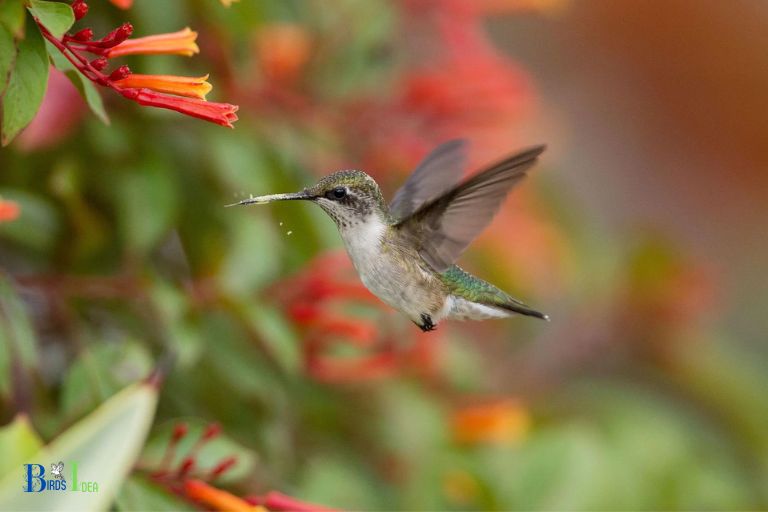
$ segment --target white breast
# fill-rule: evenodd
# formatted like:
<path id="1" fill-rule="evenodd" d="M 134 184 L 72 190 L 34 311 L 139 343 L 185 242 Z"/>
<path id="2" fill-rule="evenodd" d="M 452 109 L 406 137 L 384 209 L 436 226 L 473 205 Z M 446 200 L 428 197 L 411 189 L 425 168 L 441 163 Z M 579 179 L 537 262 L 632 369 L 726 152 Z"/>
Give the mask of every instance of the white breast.
<path id="1" fill-rule="evenodd" d="M 396 308 L 401 308 L 403 299 L 396 281 L 398 277 L 391 272 L 395 268 L 389 260 L 389 254 L 383 250 L 382 245 L 387 226 L 375 213 L 366 217 L 363 221 L 350 225 L 341 233 L 348 253 L 364 285 L 373 293 L 386 303 Z"/>

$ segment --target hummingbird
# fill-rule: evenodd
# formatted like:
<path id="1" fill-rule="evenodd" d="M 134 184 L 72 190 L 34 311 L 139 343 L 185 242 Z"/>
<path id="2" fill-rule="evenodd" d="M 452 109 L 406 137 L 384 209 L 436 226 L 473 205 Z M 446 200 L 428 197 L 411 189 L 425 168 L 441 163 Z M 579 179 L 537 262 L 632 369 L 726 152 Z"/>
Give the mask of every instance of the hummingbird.
<path id="1" fill-rule="evenodd" d="M 443 143 L 431 152 L 417 167 L 387 206 L 377 182 L 361 170 L 342 170 L 323 177 L 315 185 L 296 192 L 253 197 L 227 206 L 258 204 L 290 200 L 310 201 L 321 207 L 335 222 L 350 258 L 363 284 L 385 303 L 408 316 L 423 331 L 433 331 L 443 318 L 480 320 L 507 317 L 517 314 L 548 320 L 546 315 L 530 307 L 491 284 L 461 269 L 456 263 L 460 255 L 490 222 L 511 189 L 522 180 L 544 150 L 544 145 L 528 148 L 489 165 L 464 181 L 460 181 L 466 161 L 467 145 L 466 140 L 458 139 Z"/>

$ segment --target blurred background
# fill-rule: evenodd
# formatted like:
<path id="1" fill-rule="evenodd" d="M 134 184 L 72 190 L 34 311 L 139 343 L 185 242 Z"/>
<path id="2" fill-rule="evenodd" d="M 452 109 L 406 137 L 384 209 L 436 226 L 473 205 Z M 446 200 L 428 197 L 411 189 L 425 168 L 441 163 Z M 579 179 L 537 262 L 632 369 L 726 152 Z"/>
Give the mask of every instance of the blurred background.
<path id="1" fill-rule="evenodd" d="M 768 117 L 767 4 L 761 1 L 400 0 L 396 1 L 243 0 L 226 7 L 212 0 L 137 0 L 125 11 L 105 2 L 91 2 L 90 24 L 102 31 L 130 19 L 138 36 L 190 27 L 199 32 L 197 57 L 127 57 L 136 72 L 212 76 L 212 99 L 241 105 L 234 131 L 171 113 L 144 109 L 106 93 L 109 127 L 92 115 L 64 76 L 53 73 L 39 116 L 11 146 L 0 151 L 0 197 L 19 204 L 19 217 L 0 222 L 1 306 L 0 421 L 25 411 L 44 439 L 50 439 L 123 387 L 162 365 L 167 374 L 146 452 L 130 478 L 132 507 L 146 508 L 142 495 L 163 495 L 172 510 L 196 505 L 152 473 L 173 429 L 219 424 L 227 446 L 196 454 L 199 468 L 231 455 L 230 467 L 208 483 L 243 497 L 275 490 L 330 507 L 361 510 L 756 509 L 768 507 L 768 286 L 764 283 L 768 259 L 768 146 L 763 141 Z M 252 195 L 298 190 L 337 168 L 359 168 L 373 175 L 389 198 L 423 156 L 439 143 L 456 136 L 472 141 L 471 171 L 524 146 L 546 142 L 549 150 L 460 263 L 552 317 L 550 324 L 526 318 L 467 324 L 447 322 L 427 335 L 370 296 L 354 274 L 331 219 L 309 203 L 226 209 L 222 206 Z"/>

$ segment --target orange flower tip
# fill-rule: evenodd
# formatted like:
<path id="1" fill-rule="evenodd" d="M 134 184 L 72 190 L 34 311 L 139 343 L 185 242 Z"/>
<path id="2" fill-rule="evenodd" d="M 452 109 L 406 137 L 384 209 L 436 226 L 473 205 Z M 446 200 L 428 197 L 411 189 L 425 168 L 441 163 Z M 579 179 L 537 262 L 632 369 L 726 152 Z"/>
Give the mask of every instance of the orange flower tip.
<path id="1" fill-rule="evenodd" d="M 14 201 L 4 200 L 0 199 L 0 222 L 7 222 L 15 220 L 19 217 L 20 213 L 20 208 L 18 204 Z"/>
<path id="2" fill-rule="evenodd" d="M 167 54 L 189 56 L 199 53 L 199 48 L 195 41 L 198 35 L 197 32 L 193 31 L 188 27 L 176 32 L 152 35 L 139 38 L 128 39 L 117 45 L 107 51 L 107 57 L 112 58 L 127 55 L 142 54 L 146 55 L 163 54 Z"/>
<path id="3" fill-rule="evenodd" d="M 115 6 L 121 9 L 126 10 L 130 8 L 133 4 L 133 0 L 110 0 L 111 3 Z"/>
<path id="4" fill-rule="evenodd" d="M 207 505 L 211 510 L 224 510 L 234 512 L 267 512 L 263 507 L 252 505 L 243 499 L 225 491 L 216 488 L 200 480 L 191 479 L 184 482 L 184 493 L 191 499 Z"/>
<path id="5" fill-rule="evenodd" d="M 188 97 L 196 98 L 204 100 L 206 95 L 212 90 L 212 86 L 207 80 L 209 75 L 205 75 L 200 77 L 186 77 L 170 75 L 151 75 L 131 74 L 123 79 L 115 81 L 115 84 L 124 88 L 147 88 L 156 91 Z"/>

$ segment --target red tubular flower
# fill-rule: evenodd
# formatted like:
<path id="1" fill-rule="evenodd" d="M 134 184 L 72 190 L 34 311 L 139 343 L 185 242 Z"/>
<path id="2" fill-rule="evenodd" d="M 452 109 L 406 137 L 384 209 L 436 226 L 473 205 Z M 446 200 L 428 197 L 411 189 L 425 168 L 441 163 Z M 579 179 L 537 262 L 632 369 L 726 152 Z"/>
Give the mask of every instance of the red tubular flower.
<path id="1" fill-rule="evenodd" d="M 238 106 L 226 103 L 217 103 L 191 98 L 178 97 L 156 92 L 145 88 L 139 89 L 127 89 L 120 91 L 124 96 L 142 105 L 173 110 L 194 117 L 212 122 L 226 127 L 233 128 L 233 124 L 238 118 L 236 114 Z"/>
<path id="2" fill-rule="evenodd" d="M 208 74 L 201 77 L 188 77 L 168 75 L 153 75 L 131 74 L 125 78 L 115 81 L 115 84 L 124 88 L 146 88 L 161 92 L 187 97 L 198 98 L 204 100 L 206 95 L 212 88 L 211 84 L 207 82 Z"/>
<path id="3" fill-rule="evenodd" d="M 133 31 L 133 26 L 129 23 L 124 23 L 119 27 L 110 32 L 107 36 L 98 41 L 91 42 L 90 45 L 95 47 L 109 49 L 121 44 L 129 38 Z"/>
<path id="4" fill-rule="evenodd" d="M 197 32 L 193 31 L 188 27 L 179 31 L 171 33 L 159 34 L 139 38 L 129 39 L 109 49 L 106 53 L 107 57 L 112 58 L 127 55 L 144 54 L 142 55 L 161 54 L 171 54 L 189 56 L 199 53 L 199 48 L 195 42 L 197 38 Z"/>
<path id="5" fill-rule="evenodd" d="M 238 106 L 225 103 L 210 103 L 205 101 L 205 96 L 212 88 L 207 81 L 208 75 L 200 77 L 185 77 L 169 75 L 152 75 L 132 74 L 128 66 L 122 65 L 108 75 L 103 73 L 109 58 L 134 54 L 169 54 L 190 55 L 200 52 L 195 42 L 197 34 L 188 28 L 176 32 L 128 40 L 134 29 L 130 23 L 124 23 L 100 40 L 92 41 L 92 29 L 86 28 L 73 35 L 68 33 L 58 39 L 36 18 L 37 24 L 44 38 L 61 52 L 82 75 L 98 85 L 112 89 L 126 98 L 143 105 L 172 110 L 231 128 L 237 119 Z M 71 6 L 82 18 L 87 12 L 87 6 L 83 0 L 77 0 Z M 84 53 L 94 54 L 99 56 L 88 63 Z"/>
<path id="6" fill-rule="evenodd" d="M 302 501 L 276 491 L 272 491 L 261 497 L 257 496 L 253 497 L 246 497 L 247 501 L 256 505 L 262 505 L 271 511 L 298 512 L 335 512 L 339 509 L 334 509 Z"/>

